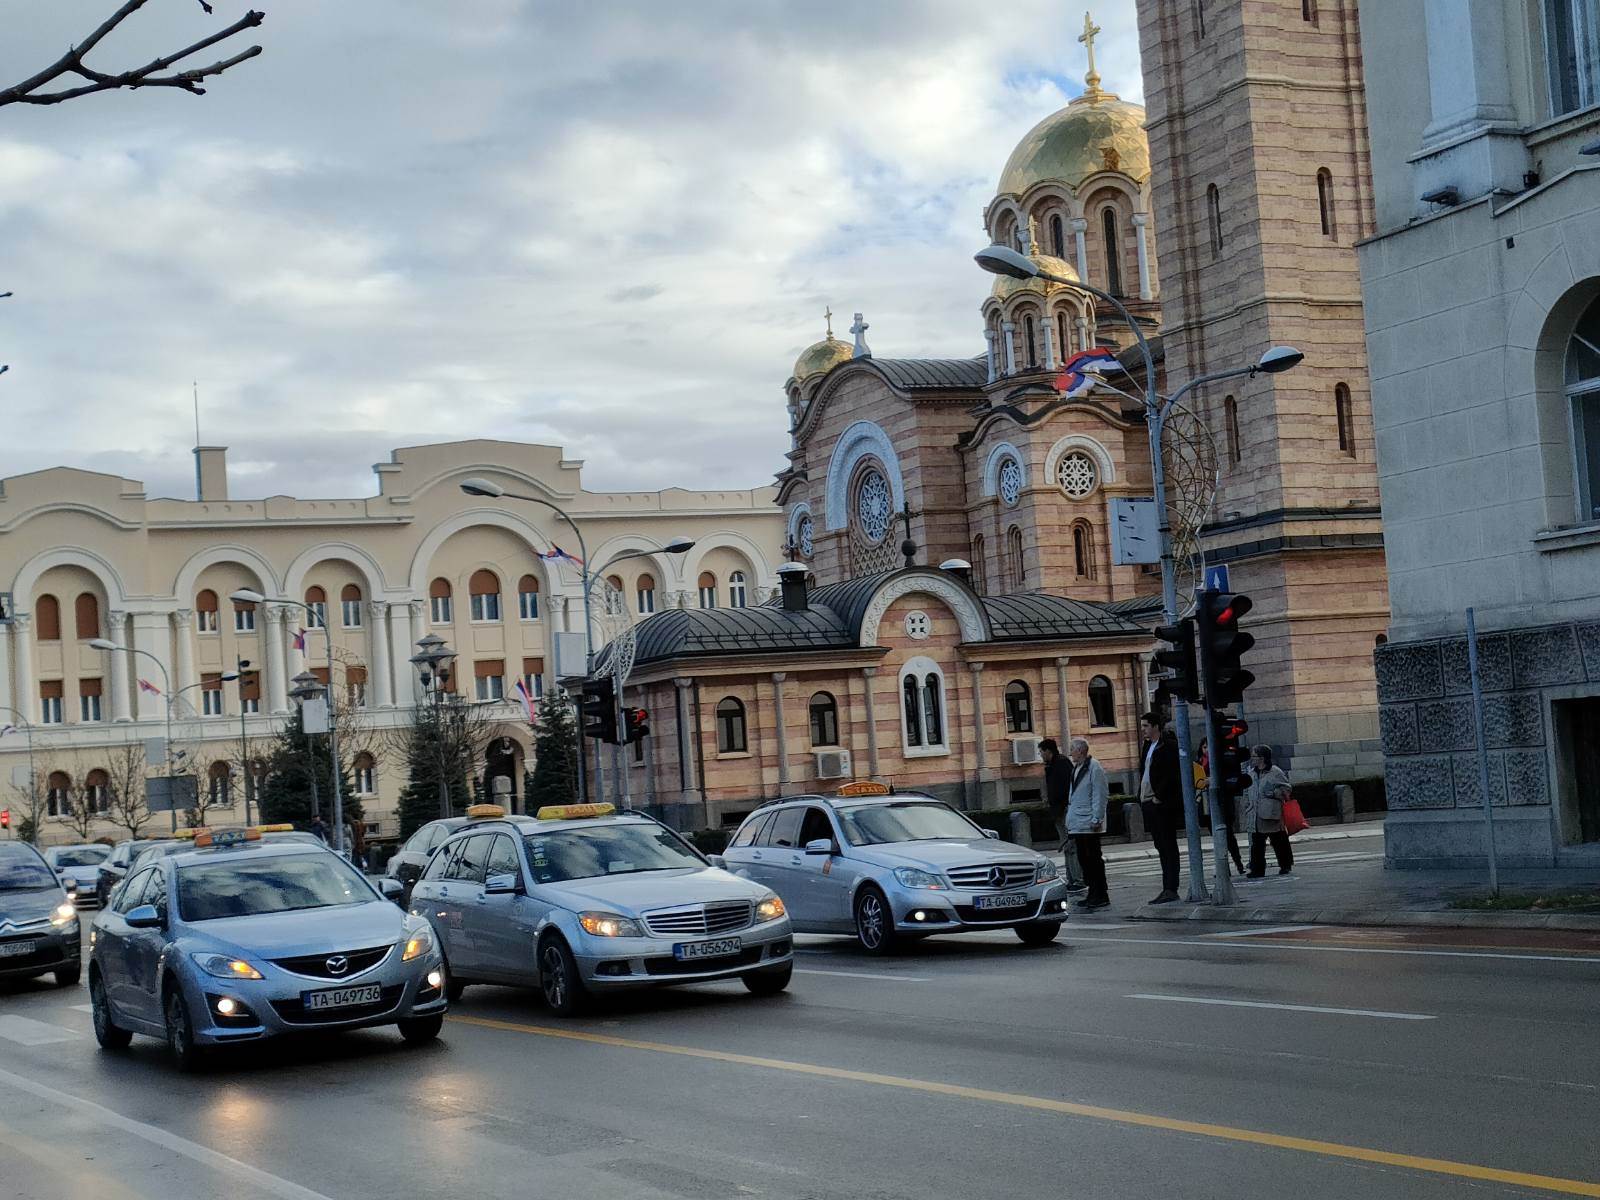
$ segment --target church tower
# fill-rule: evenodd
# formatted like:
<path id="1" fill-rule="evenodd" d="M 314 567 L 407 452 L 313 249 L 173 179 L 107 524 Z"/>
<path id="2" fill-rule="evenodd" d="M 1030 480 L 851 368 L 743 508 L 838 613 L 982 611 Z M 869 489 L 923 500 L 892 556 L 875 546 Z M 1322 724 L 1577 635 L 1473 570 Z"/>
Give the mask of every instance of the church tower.
<path id="1" fill-rule="evenodd" d="M 1204 538 L 1207 562 L 1228 564 L 1232 586 L 1256 602 L 1249 624 L 1257 642 L 1249 664 L 1258 680 L 1246 699 L 1252 740 L 1276 745 L 1300 778 L 1342 778 L 1381 773 L 1373 650 L 1388 621 L 1387 595 L 1356 244 L 1373 230 L 1372 195 L 1356 0 L 1137 0 L 1158 234 L 1167 386 L 1252 362 L 1273 345 L 1293 345 L 1306 354 L 1297 370 L 1210 387 L 1200 398 L 1217 446 L 1221 483 Z"/>

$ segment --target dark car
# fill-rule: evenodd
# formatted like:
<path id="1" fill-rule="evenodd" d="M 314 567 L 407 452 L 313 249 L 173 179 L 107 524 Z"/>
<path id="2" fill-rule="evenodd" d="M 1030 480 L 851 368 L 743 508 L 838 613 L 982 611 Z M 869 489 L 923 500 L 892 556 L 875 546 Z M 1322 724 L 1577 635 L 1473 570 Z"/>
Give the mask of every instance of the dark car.
<path id="1" fill-rule="evenodd" d="M 99 908 L 107 906 L 111 892 L 126 876 L 133 858 L 146 847 L 157 844 L 161 839 L 123 840 L 115 846 L 109 857 L 100 863 L 95 890 Z"/>
<path id="2" fill-rule="evenodd" d="M 499 805 L 480 804 L 468 807 L 465 816 L 438 819 L 420 827 L 390 859 L 386 867 L 385 876 L 400 883 L 403 889 L 399 902 L 403 907 L 409 905 L 412 888 L 424 869 L 433 851 L 455 832 L 477 821 L 506 817 L 506 810 Z"/>
<path id="3" fill-rule="evenodd" d="M 53 972 L 58 986 L 75 986 L 80 978 L 80 927 L 77 912 L 53 870 L 34 847 L 24 842 L 0 842 L 0 979 L 29 978 Z"/>

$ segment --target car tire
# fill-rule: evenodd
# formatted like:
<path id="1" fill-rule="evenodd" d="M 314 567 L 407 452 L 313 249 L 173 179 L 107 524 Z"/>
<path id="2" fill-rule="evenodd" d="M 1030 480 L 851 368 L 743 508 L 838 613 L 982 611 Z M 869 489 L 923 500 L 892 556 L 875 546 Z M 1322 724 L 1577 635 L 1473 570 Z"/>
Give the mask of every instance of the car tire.
<path id="1" fill-rule="evenodd" d="M 55 985 L 59 987 L 76 987 L 81 981 L 81 964 L 76 964 L 70 967 L 60 968 L 53 972 Z"/>
<path id="2" fill-rule="evenodd" d="M 538 964 L 540 987 L 546 1003 L 555 1014 L 562 1017 L 576 1017 L 588 1007 L 588 995 L 580 977 L 575 959 L 565 941 L 559 935 L 549 935 L 540 944 Z"/>
<path id="3" fill-rule="evenodd" d="M 103 982 L 97 971 L 91 971 L 89 986 L 93 1026 L 97 1042 L 104 1050 L 121 1050 L 128 1047 L 132 1039 L 132 1032 L 114 1024 Z"/>
<path id="4" fill-rule="evenodd" d="M 410 1044 L 423 1044 L 436 1040 L 442 1029 L 444 1015 L 440 1013 L 427 1016 L 403 1019 L 396 1024 L 403 1039 Z"/>
<path id="5" fill-rule="evenodd" d="M 769 996 L 779 994 L 787 988 L 791 981 L 793 970 L 793 961 L 788 961 L 779 966 L 748 972 L 741 976 L 742 982 L 751 993 L 757 996 Z"/>
<path id="6" fill-rule="evenodd" d="M 461 1000 L 467 983 L 450 972 L 447 965 L 446 970 L 445 995 L 447 1000 L 451 1005 Z"/>
<path id="7" fill-rule="evenodd" d="M 892 909 L 885 895 L 878 888 L 869 886 L 860 890 L 854 904 L 854 923 L 858 942 L 867 953 L 877 955 L 888 955 L 894 952 L 898 944 Z"/>
<path id="8" fill-rule="evenodd" d="M 1020 940 L 1028 947 L 1042 947 L 1055 941 L 1061 929 L 1061 922 L 1051 921 L 1035 921 L 1016 926 L 1015 931 Z"/>
<path id="9" fill-rule="evenodd" d="M 195 1072 L 202 1068 L 206 1057 L 204 1049 L 196 1043 L 193 1024 L 179 986 L 174 982 L 168 985 L 163 1004 L 168 1049 L 180 1071 Z"/>

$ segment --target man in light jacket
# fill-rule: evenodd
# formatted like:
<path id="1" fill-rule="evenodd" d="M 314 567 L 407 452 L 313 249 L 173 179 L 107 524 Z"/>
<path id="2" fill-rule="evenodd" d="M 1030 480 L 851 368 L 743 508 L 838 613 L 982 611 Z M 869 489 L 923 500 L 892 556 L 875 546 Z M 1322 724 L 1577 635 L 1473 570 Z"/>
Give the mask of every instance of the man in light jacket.
<path id="1" fill-rule="evenodd" d="M 1274 765 L 1271 748 L 1263 745 L 1252 749 L 1250 766 L 1252 782 L 1240 799 L 1239 812 L 1241 828 L 1250 832 L 1250 860 L 1245 879 L 1262 879 L 1265 874 L 1265 845 L 1270 838 L 1279 869 L 1279 876 L 1290 876 L 1293 865 L 1293 853 L 1282 817 L 1283 804 L 1291 795 L 1290 781 L 1282 768 Z"/>
<path id="2" fill-rule="evenodd" d="M 1081 892 L 1085 890 L 1074 842 L 1066 823 L 1071 765 L 1060 753 L 1057 742 L 1050 737 L 1040 741 L 1040 751 L 1044 766 L 1045 798 L 1060 839 L 1068 892 Z"/>
<path id="3" fill-rule="evenodd" d="M 1108 799 L 1108 785 L 1103 767 L 1089 753 L 1089 745 L 1084 738 L 1073 738 L 1069 745 L 1071 772 L 1065 823 L 1067 831 L 1074 841 L 1078 860 L 1088 892 L 1079 906 L 1086 911 L 1109 907 L 1109 900 L 1101 840 L 1105 828 Z"/>

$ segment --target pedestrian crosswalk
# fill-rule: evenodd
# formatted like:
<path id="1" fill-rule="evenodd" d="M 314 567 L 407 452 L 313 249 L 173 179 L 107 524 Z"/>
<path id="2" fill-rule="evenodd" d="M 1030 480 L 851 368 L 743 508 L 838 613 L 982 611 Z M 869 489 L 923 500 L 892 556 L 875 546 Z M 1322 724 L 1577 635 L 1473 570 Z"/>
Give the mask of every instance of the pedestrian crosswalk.
<path id="1" fill-rule="evenodd" d="M 1382 852 L 1365 852 L 1301 853 L 1297 852 L 1295 858 L 1295 868 L 1297 872 L 1307 868 L 1332 867 L 1383 858 Z M 1160 865 L 1158 860 L 1152 858 L 1107 863 L 1107 872 L 1113 885 L 1118 879 L 1155 878 L 1160 877 Z M 1205 856 L 1208 867 L 1211 861 L 1209 852 Z"/>
<path id="2" fill-rule="evenodd" d="M 81 1034 L 63 1026 L 13 1014 L 0 1015 L 0 1039 L 24 1046 L 36 1046 L 76 1040 Z"/>

